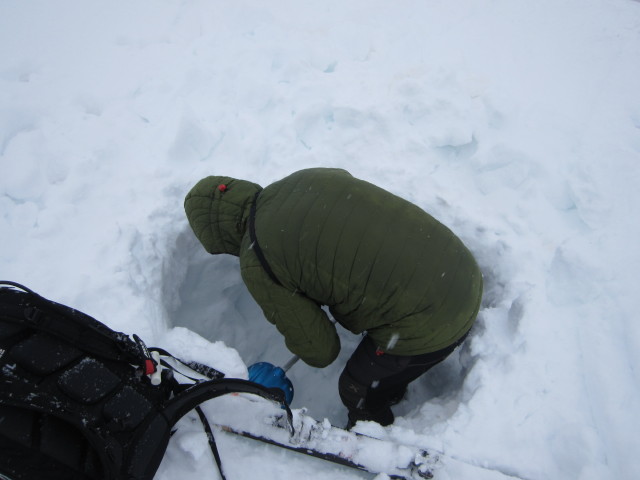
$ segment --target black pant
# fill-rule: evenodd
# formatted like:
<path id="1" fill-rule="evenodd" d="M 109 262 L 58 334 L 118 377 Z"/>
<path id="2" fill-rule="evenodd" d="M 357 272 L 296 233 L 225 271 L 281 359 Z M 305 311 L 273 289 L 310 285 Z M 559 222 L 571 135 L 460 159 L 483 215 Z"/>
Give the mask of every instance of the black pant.
<path id="1" fill-rule="evenodd" d="M 339 393 L 342 401 L 349 411 L 348 429 L 359 420 L 371 420 L 379 423 L 384 426 L 391 424 L 395 420 L 390 406 L 396 403 L 403 397 L 409 383 L 413 381 L 446 358 L 450 354 L 464 341 L 466 335 L 455 343 L 439 351 L 413 356 L 404 356 L 385 353 L 381 354 L 376 352 L 376 347 L 373 341 L 366 335 L 360 343 L 348 361 L 339 379 Z"/>

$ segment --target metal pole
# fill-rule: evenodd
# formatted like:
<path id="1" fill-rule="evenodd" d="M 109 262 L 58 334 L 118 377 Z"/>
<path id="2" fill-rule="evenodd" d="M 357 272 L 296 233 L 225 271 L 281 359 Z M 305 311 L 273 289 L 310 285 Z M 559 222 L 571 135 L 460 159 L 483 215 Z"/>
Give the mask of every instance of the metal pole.
<path id="1" fill-rule="evenodd" d="M 298 355 L 294 355 L 293 357 L 286 362 L 282 368 L 283 371 L 286 372 L 294 365 L 295 365 L 300 358 Z"/>

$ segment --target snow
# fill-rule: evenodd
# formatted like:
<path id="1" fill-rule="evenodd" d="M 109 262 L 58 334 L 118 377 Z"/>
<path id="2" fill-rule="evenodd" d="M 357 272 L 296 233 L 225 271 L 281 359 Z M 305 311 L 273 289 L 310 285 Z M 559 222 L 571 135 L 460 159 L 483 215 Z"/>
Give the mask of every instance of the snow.
<path id="1" fill-rule="evenodd" d="M 235 258 L 207 255 L 191 235 L 182 208 L 183 196 L 196 181 L 209 174 L 239 177 L 265 185 L 303 167 L 342 167 L 414 202 L 450 226 L 476 255 L 485 276 L 485 297 L 470 340 L 449 359 L 410 387 L 408 399 L 396 407 L 397 422 L 384 430 L 389 437 L 445 452 L 450 460 L 437 474 L 440 479 L 471 478 L 467 465 L 477 465 L 473 478 L 633 479 L 639 477 L 640 329 L 638 322 L 640 131 L 640 3 L 634 0 L 462 0 L 336 1 L 123 1 L 61 0 L 57 2 L 4 0 L 0 5 L 0 275 L 95 316 L 116 330 L 133 333 L 184 358 L 200 360 L 234 376 L 246 377 L 246 366 L 258 360 L 284 364 L 290 357 L 278 333 L 263 317 L 241 282 Z M 226 435 L 220 447 L 228 478 L 303 478 L 352 479 L 370 476 Z M 296 390 L 293 406 L 340 425 L 346 420 L 335 385 L 342 366 L 359 340 L 341 330 L 343 349 L 336 363 L 321 371 L 299 363 L 289 371 Z M 216 475 L 199 426 L 187 418 L 169 446 L 156 478 L 207 479 Z"/>

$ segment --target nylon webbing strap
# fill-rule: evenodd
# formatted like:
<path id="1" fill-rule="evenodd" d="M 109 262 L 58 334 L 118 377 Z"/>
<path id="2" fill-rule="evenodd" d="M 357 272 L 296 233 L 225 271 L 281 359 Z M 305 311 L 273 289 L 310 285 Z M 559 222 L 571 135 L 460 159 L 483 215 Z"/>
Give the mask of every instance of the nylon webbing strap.
<path id="1" fill-rule="evenodd" d="M 249 231 L 252 247 L 262 266 L 273 282 L 278 285 L 282 286 L 281 282 L 277 278 L 268 263 L 258 242 L 255 230 L 255 220 L 257 200 L 260 192 L 255 195 L 250 211 L 249 220 Z"/>
<path id="2" fill-rule="evenodd" d="M 218 468 L 220 474 L 221 480 L 227 480 L 223 470 L 222 462 L 211 427 L 205 415 L 200 406 L 197 406 L 195 409 L 199 417 L 205 431 L 211 451 L 213 455 Z"/>

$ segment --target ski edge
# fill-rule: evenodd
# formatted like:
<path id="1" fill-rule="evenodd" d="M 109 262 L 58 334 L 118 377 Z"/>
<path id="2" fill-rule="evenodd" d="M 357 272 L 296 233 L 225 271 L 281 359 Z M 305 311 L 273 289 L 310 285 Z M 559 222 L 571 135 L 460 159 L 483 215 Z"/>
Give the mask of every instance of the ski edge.
<path id="1" fill-rule="evenodd" d="M 237 429 L 227 425 L 217 424 L 213 423 L 214 427 L 224 432 L 247 438 L 274 446 L 306 455 L 340 465 L 346 467 L 377 475 L 384 472 L 390 479 L 397 480 L 405 480 L 428 479 L 433 478 L 433 470 L 427 470 L 418 472 L 417 467 L 415 473 L 409 470 L 406 475 L 397 473 L 391 474 L 385 472 L 373 471 L 366 466 L 341 456 L 337 454 L 324 452 L 305 446 L 299 446 L 280 442 L 262 435 L 255 434 L 241 429 Z"/>

